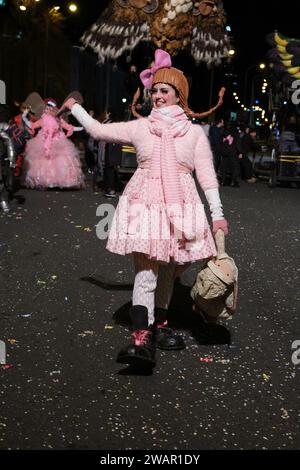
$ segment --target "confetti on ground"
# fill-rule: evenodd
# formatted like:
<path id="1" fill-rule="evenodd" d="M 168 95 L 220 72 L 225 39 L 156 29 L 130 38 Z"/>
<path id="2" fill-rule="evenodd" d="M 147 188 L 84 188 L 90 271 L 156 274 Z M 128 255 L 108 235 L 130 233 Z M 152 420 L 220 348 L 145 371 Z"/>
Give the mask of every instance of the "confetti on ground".
<path id="1" fill-rule="evenodd" d="M 37 284 L 40 285 L 46 285 L 46 282 L 41 280 L 37 280 Z"/>
<path id="2" fill-rule="evenodd" d="M 106 324 L 104 328 L 106 330 L 112 330 L 114 327 L 110 325 L 108 325 Z"/>
<path id="3" fill-rule="evenodd" d="M 213 358 L 211 357 L 202 357 L 198 359 L 200 360 L 198 361 L 206 363 L 211 363 L 213 362 Z"/>
<path id="4" fill-rule="evenodd" d="M 58 276 L 56 275 L 52 275 L 51 278 L 52 280 L 56 280 Z"/>
<path id="5" fill-rule="evenodd" d="M 1 365 L 0 368 L 4 370 L 5 370 L 9 369 L 13 367 L 13 365 L 9 364 L 3 364 L 5 365 Z"/>
<path id="6" fill-rule="evenodd" d="M 90 331 L 89 330 L 85 331 L 83 333 L 79 333 L 78 336 L 84 337 L 90 335 L 88 336 L 92 336 L 94 335 L 94 331 Z"/>
<path id="7" fill-rule="evenodd" d="M 262 376 L 264 380 L 265 382 L 266 380 L 266 382 L 270 380 L 270 375 L 263 373 Z"/>
<path id="8" fill-rule="evenodd" d="M 225 364 L 226 364 L 230 363 L 230 359 L 219 359 L 214 362 Z"/>
<path id="9" fill-rule="evenodd" d="M 82 226 L 80 225 L 75 225 L 75 228 L 82 228 Z"/>
<path id="10" fill-rule="evenodd" d="M 290 417 L 287 410 L 283 408 L 281 408 L 281 413 L 282 411 L 281 418 L 285 419 L 289 419 Z"/>
<path id="11" fill-rule="evenodd" d="M 32 316 L 32 314 L 30 313 L 26 314 L 20 314 L 19 317 L 27 318 Z"/>
<path id="12" fill-rule="evenodd" d="M 92 229 L 88 227 L 87 227 L 83 229 L 85 230 L 84 231 L 88 232 L 92 232 Z"/>
<path id="13" fill-rule="evenodd" d="M 19 342 L 15 339 L 9 339 L 6 341 L 12 345 L 16 344 Z"/>

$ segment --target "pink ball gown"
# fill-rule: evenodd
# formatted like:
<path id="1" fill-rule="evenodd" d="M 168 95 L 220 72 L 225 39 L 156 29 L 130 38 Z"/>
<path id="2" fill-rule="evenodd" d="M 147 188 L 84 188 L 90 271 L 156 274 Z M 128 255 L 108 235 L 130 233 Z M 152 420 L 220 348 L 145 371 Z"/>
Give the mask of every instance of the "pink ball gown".
<path id="1" fill-rule="evenodd" d="M 50 114 L 44 113 L 39 121 L 34 124 L 34 128 L 41 128 L 37 135 L 27 143 L 25 154 L 25 171 L 26 169 L 25 183 L 27 187 L 40 189 L 57 187 L 62 188 L 81 188 L 84 184 L 84 176 L 81 167 L 79 153 L 76 147 L 67 137 L 62 128 L 68 129 L 68 136 L 72 133 L 73 127 L 61 120 Z"/>

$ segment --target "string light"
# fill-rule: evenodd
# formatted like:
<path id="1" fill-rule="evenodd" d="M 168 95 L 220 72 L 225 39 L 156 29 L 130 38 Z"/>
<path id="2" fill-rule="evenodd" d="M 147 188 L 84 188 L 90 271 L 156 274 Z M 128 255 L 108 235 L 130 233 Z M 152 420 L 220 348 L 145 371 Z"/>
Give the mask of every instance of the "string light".
<path id="1" fill-rule="evenodd" d="M 249 112 L 251 110 L 245 106 L 241 101 L 239 98 L 238 94 L 235 92 L 233 92 L 233 96 L 237 102 L 239 105 L 240 103 L 241 108 L 245 111 Z"/>

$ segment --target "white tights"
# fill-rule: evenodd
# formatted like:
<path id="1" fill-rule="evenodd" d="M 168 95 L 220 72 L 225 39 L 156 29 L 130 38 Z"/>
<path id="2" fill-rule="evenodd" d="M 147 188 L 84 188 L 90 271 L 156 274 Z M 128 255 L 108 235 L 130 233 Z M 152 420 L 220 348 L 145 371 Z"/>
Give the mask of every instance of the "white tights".
<path id="1" fill-rule="evenodd" d="M 173 263 L 163 264 L 158 261 L 150 260 L 143 254 L 139 253 L 134 253 L 135 277 L 132 302 L 133 306 L 138 305 L 144 305 L 148 310 L 148 326 L 152 325 L 154 322 L 154 311 L 155 307 L 164 309 L 168 309 L 172 294 L 175 278 L 181 275 L 186 270 L 189 265 L 177 265 Z"/>

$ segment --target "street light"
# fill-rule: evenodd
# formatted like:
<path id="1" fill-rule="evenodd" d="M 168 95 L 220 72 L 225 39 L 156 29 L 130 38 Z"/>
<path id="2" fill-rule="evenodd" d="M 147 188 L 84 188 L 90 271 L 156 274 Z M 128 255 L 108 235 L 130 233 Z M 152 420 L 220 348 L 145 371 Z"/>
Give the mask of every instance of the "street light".
<path id="1" fill-rule="evenodd" d="M 73 13 L 77 11 L 77 5 L 73 3 L 70 3 L 68 7 L 69 11 Z"/>

